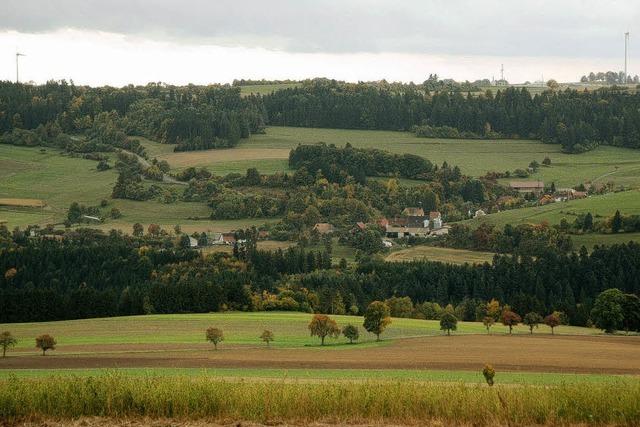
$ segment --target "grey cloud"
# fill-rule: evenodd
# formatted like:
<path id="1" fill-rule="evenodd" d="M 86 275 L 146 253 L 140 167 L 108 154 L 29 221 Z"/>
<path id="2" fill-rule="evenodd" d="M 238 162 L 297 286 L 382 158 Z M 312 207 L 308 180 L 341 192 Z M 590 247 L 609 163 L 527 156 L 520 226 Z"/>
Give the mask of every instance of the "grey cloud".
<path id="1" fill-rule="evenodd" d="M 392 1 L 370 0 L 275 0 L 271 1 L 249 0 L 190 0 L 178 1 L 156 0 L 57 0 L 1 0 L 0 29 L 32 33 L 46 32 L 64 28 L 105 31 L 147 38 L 189 43 L 253 47 L 299 52 L 353 53 L 366 52 L 395 52 L 463 55 L 606 57 L 619 55 L 623 31 L 640 30 L 640 3 L 635 0 L 602 1 L 588 0 L 448 0 L 400 0 Z"/>

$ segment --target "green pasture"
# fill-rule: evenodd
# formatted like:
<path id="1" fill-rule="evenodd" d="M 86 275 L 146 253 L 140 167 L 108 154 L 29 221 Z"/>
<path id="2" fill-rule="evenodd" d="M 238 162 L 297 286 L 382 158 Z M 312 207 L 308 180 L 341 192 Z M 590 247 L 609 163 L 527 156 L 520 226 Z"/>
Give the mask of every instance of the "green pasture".
<path id="1" fill-rule="evenodd" d="M 276 337 L 272 346 L 287 347 L 317 346 L 320 342 L 315 338 L 310 337 L 307 326 L 312 317 L 312 314 L 293 312 L 229 312 L 225 313 L 151 315 L 30 323 L 0 324 L 0 330 L 9 330 L 19 341 L 16 350 L 33 349 L 34 337 L 46 333 L 53 335 L 57 339 L 59 346 L 73 345 L 128 344 L 178 344 L 203 343 L 205 330 L 211 326 L 222 328 L 225 334 L 225 343 L 248 345 L 263 345 L 258 337 L 264 329 L 271 329 Z M 384 340 L 412 337 L 442 335 L 438 321 L 430 320 L 395 318 L 383 335 Z M 363 318 L 358 316 L 337 316 L 332 316 L 341 327 L 350 323 L 360 327 L 361 337 L 360 342 L 384 346 L 384 342 L 374 344 L 375 336 L 367 333 L 362 327 Z M 486 334 L 486 329 L 481 322 L 459 322 L 456 334 Z M 599 334 L 600 330 L 571 326 L 561 326 L 556 329 L 556 334 L 586 335 Z M 327 339 L 330 348 L 338 349 L 346 347 L 344 337 L 336 340 Z M 507 328 L 496 324 L 492 329 L 492 334 L 504 334 L 508 332 Z M 529 334 L 527 326 L 521 325 L 513 329 L 516 334 Z M 549 328 L 541 324 L 536 334 L 550 334 Z"/>

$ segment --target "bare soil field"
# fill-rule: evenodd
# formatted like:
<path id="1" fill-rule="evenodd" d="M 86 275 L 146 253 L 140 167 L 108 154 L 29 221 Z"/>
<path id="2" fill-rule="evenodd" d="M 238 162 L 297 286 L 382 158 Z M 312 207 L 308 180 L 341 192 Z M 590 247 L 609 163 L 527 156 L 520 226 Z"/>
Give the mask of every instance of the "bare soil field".
<path id="1" fill-rule="evenodd" d="M 150 367 L 193 368 L 281 368 L 285 369 L 304 368 L 359 369 L 424 369 L 475 370 L 489 362 L 502 371 L 558 372 L 571 373 L 629 374 L 640 375 L 640 337 L 568 336 L 533 335 L 493 336 L 472 335 L 424 337 L 391 341 L 386 345 L 372 347 L 344 346 L 339 350 L 316 347 L 279 349 L 256 345 L 220 345 L 217 351 L 207 344 L 129 344 L 61 346 L 44 357 L 35 351 L 15 354 L 0 361 L 0 369 L 117 368 Z"/>
<path id="2" fill-rule="evenodd" d="M 47 205 L 43 200 L 38 199 L 6 198 L 0 198 L 0 206 L 24 207 L 43 207 Z"/>

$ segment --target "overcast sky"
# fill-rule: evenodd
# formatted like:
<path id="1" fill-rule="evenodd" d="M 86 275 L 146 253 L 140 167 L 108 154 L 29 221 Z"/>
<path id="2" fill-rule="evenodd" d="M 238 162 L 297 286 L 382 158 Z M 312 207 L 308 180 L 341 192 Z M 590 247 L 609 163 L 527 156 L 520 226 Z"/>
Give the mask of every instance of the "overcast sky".
<path id="1" fill-rule="evenodd" d="M 15 79 L 15 49 L 27 55 L 21 59 L 21 80 L 73 79 L 76 83 L 96 85 L 143 84 L 150 81 L 162 81 L 176 84 L 226 82 L 239 78 L 296 79 L 321 76 L 353 81 L 382 79 L 421 82 L 431 73 L 462 80 L 499 77 L 500 64 L 504 63 L 506 78 L 512 82 L 553 78 L 563 81 L 575 81 L 590 71 L 622 70 L 624 61 L 623 32 L 631 31 L 630 74 L 640 74 L 640 58 L 634 55 L 634 37 L 640 34 L 640 0 L 501 0 L 395 0 L 209 0 L 0 0 L 0 79 Z"/>

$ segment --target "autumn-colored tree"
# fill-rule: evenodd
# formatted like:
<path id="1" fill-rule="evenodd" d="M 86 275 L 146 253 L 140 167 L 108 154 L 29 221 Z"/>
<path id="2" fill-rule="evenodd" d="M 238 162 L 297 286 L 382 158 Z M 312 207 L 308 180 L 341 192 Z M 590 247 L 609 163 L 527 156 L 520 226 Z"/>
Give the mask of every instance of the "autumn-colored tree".
<path id="1" fill-rule="evenodd" d="M 495 369 L 490 365 L 486 364 L 483 369 L 482 373 L 486 381 L 489 386 L 493 386 L 494 384 Z"/>
<path id="2" fill-rule="evenodd" d="M 260 339 L 268 345 L 266 346 L 270 346 L 270 342 L 274 340 L 274 335 L 272 331 L 270 330 L 264 330 L 260 336 Z"/>
<path id="3" fill-rule="evenodd" d="M 0 334 L 0 348 L 1 346 L 3 351 L 2 356 L 3 358 L 6 357 L 6 350 L 10 347 L 14 347 L 17 343 L 17 339 L 8 331 L 6 331 Z"/>
<path id="4" fill-rule="evenodd" d="M 147 229 L 148 234 L 152 236 L 159 236 L 161 231 L 161 227 L 157 224 L 150 224 Z"/>
<path id="5" fill-rule="evenodd" d="M 554 328 L 560 325 L 561 323 L 560 317 L 554 312 L 555 313 L 550 314 L 543 319 L 544 324 L 550 327 L 552 332 L 552 336 L 554 333 Z"/>
<path id="6" fill-rule="evenodd" d="M 342 330 L 343 335 L 349 340 L 351 344 L 359 339 L 359 332 L 357 326 L 351 324 L 347 324 Z"/>
<path id="7" fill-rule="evenodd" d="M 542 317 L 537 313 L 535 312 L 531 312 L 526 314 L 523 320 L 523 323 L 528 326 L 530 330 L 530 334 L 533 334 L 533 330 L 534 328 L 538 328 L 538 325 L 543 322 L 543 321 Z"/>
<path id="8" fill-rule="evenodd" d="M 218 328 L 214 327 L 209 327 L 206 331 L 206 337 L 207 341 L 209 341 L 214 344 L 214 349 L 217 350 L 217 347 L 218 343 L 223 341 L 224 339 L 224 335 L 222 330 Z"/>
<path id="9" fill-rule="evenodd" d="M 509 334 L 512 334 L 512 328 L 518 325 L 522 320 L 519 315 L 508 308 L 505 308 L 502 313 L 502 324 L 509 327 Z"/>
<path id="10" fill-rule="evenodd" d="M 373 301 L 367 308 L 364 315 L 364 327 L 367 331 L 376 335 L 376 340 L 379 341 L 382 333 L 391 322 L 389 307 L 384 302 L 378 301 Z"/>
<path id="11" fill-rule="evenodd" d="M 321 345 L 324 345 L 325 339 L 328 336 L 335 338 L 337 338 L 341 332 L 336 322 L 328 316 L 323 314 L 315 314 L 312 319 L 308 326 L 311 336 L 318 336 L 321 340 Z"/>
<path id="12" fill-rule="evenodd" d="M 36 348 L 42 349 L 42 356 L 45 356 L 47 350 L 54 350 L 57 343 L 53 336 L 47 334 L 43 334 L 35 338 L 36 344 Z"/>
<path id="13" fill-rule="evenodd" d="M 485 316 L 482 321 L 486 329 L 488 334 L 490 334 L 490 328 L 494 325 L 495 321 L 495 319 L 491 316 Z"/>
<path id="14" fill-rule="evenodd" d="M 500 318 L 500 315 L 502 310 L 499 301 L 495 299 L 493 299 L 487 303 L 486 308 L 486 315 L 492 318 L 496 321 Z"/>

